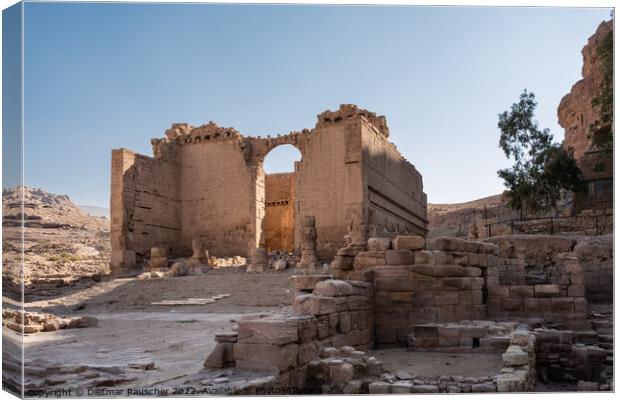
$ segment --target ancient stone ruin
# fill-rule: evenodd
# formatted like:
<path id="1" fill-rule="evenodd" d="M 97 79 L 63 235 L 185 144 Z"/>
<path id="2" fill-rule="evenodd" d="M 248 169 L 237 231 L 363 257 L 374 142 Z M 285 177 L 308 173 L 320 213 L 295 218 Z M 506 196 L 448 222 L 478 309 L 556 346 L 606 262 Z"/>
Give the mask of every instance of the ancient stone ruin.
<path id="1" fill-rule="evenodd" d="M 389 140 L 389 132 L 385 118 L 352 105 L 343 105 L 336 111 L 327 111 L 319 115 L 315 128 L 273 137 L 247 137 L 232 128 L 219 127 L 213 122 L 197 127 L 186 124 L 173 124 L 164 137 L 152 140 L 153 158 L 123 149 L 112 150 L 111 216 L 112 268 L 118 275 L 145 264 L 153 248 L 164 248 L 170 257 L 189 257 L 192 253 L 192 242 L 200 237 L 209 253 L 218 257 L 255 257 L 257 247 L 269 252 L 276 250 L 302 253 L 302 265 L 329 262 L 338 250 L 349 242 L 365 241 L 369 235 L 427 234 L 426 195 L 423 190 L 422 176 L 401 154 Z M 264 173 L 263 162 L 270 150 L 285 144 L 294 145 L 303 156 L 292 173 L 269 175 Z M 317 242 L 311 248 L 304 222 L 312 218 Z"/>
<path id="2" fill-rule="evenodd" d="M 420 236 L 399 236 L 392 238 L 373 238 L 343 247 L 334 259 L 331 274 L 303 272 L 293 277 L 296 294 L 292 306 L 280 312 L 243 318 L 232 331 L 215 335 L 217 345 L 204 363 L 207 368 L 233 368 L 237 371 L 259 371 L 271 377 L 268 381 L 242 383 L 241 387 L 250 393 L 260 393 L 261 385 L 296 388 L 302 393 L 325 393 L 346 394 L 510 392 L 534 391 L 538 382 L 579 382 L 578 390 L 609 390 L 613 373 L 610 361 L 611 346 L 610 323 L 598 320 L 588 313 L 589 284 L 584 278 L 592 257 L 605 251 L 607 245 L 595 245 L 586 250 L 577 246 L 575 240 L 550 236 L 502 236 L 482 242 L 443 237 L 427 240 Z M 477 354 L 499 359 L 500 363 L 490 375 L 469 376 L 464 364 L 460 374 L 436 376 L 432 366 L 426 366 L 425 376 L 414 377 L 405 371 L 389 372 L 375 349 L 396 349 L 412 352 L 407 365 L 413 365 L 422 353 L 442 359 L 450 354 Z"/>

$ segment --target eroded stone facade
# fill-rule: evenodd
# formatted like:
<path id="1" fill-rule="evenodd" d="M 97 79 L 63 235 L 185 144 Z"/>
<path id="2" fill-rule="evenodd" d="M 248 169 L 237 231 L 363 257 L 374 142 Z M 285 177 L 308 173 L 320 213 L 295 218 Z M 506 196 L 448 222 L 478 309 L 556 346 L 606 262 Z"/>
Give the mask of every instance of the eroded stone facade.
<path id="1" fill-rule="evenodd" d="M 297 163 L 291 191 L 294 195 L 286 216 L 280 219 L 290 222 L 291 212 L 294 220 L 293 247 L 299 249 L 301 237 L 301 221 L 306 216 L 314 216 L 317 235 L 317 255 L 322 260 L 328 260 L 346 243 L 363 241 L 370 236 L 387 236 L 400 233 L 425 235 L 427 231 L 426 195 L 423 190 L 422 176 L 400 153 L 388 139 L 389 132 L 385 118 L 352 105 L 343 105 L 336 111 L 327 111 L 319 115 L 315 128 L 273 137 L 247 137 L 232 128 L 219 127 L 213 122 L 197 127 L 186 124 L 173 124 L 164 137 L 152 140 L 154 157 L 143 156 L 125 149 L 117 149 L 112 152 L 111 224 L 113 253 L 112 265 L 116 270 L 133 267 L 147 257 L 152 247 L 165 247 L 171 256 L 190 256 L 192 239 L 202 237 L 210 253 L 219 257 L 248 256 L 278 235 L 263 231 L 265 217 L 270 218 L 268 187 L 271 179 L 264 174 L 263 161 L 268 152 L 279 145 L 291 144 L 301 152 L 302 160 Z M 280 235 L 286 246 L 290 246 L 290 237 Z"/>

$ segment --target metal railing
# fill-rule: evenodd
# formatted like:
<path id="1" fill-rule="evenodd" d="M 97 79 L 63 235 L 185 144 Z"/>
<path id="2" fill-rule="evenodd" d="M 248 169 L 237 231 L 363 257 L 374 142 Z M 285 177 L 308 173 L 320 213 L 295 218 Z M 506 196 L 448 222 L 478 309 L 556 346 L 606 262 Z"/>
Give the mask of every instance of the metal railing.
<path id="1" fill-rule="evenodd" d="M 591 235 L 600 235 L 613 232 L 613 213 L 606 213 L 602 214 L 583 214 L 574 216 L 554 217 L 539 217 L 518 219 L 518 218 L 490 223 L 484 225 L 486 230 L 487 237 L 498 236 L 496 235 L 507 234 L 507 230 L 510 229 L 510 234 L 548 234 L 571 233 L 580 232 Z M 493 232 L 493 227 L 498 227 L 501 226 L 505 228 L 501 233 Z M 525 227 L 529 228 L 523 229 Z"/>

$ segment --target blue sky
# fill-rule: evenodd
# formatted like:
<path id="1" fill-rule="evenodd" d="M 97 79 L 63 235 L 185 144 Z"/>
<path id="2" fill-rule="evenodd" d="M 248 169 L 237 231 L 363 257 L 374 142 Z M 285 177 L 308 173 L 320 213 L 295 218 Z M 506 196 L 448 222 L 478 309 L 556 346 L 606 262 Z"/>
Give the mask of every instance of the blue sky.
<path id="1" fill-rule="evenodd" d="M 272 135 L 314 126 L 317 113 L 350 102 L 387 116 L 392 140 L 423 175 L 429 202 L 461 202 L 501 192 L 504 188 L 495 171 L 509 165 L 498 145 L 497 115 L 517 100 L 524 87 L 535 93 L 539 102 L 538 121 L 561 141 L 564 133 L 557 124 L 556 105 L 580 77 L 582 60 L 581 49 L 600 22 L 609 18 L 609 9 L 544 8 L 375 7 L 154 4 L 27 4 L 25 8 L 25 184 L 71 196 L 77 203 L 107 206 L 109 197 L 110 149 L 124 147 L 151 155 L 150 138 L 159 137 L 172 122 L 186 122 L 196 125 L 213 120 L 223 126 L 231 126 L 248 135 Z M 286 154 L 270 158 L 268 168 L 279 171 L 292 163 Z"/>

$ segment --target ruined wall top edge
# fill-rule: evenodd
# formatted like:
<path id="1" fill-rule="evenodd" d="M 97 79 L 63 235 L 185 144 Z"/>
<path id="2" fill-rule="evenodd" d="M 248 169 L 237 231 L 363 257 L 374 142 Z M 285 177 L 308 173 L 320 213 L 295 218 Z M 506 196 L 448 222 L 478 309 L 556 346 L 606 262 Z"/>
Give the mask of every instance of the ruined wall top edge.
<path id="1" fill-rule="evenodd" d="M 153 138 L 152 143 L 176 141 L 183 143 L 185 139 L 190 139 L 200 137 L 208 137 L 209 140 L 240 140 L 244 138 L 255 139 L 263 138 L 259 136 L 256 137 L 243 135 L 237 130 L 231 127 L 221 127 L 211 120 L 209 123 L 196 127 L 186 123 L 173 123 L 170 128 L 165 131 L 165 138 Z M 378 132 L 386 137 L 390 136 L 385 116 L 379 116 L 375 113 L 360 108 L 352 104 L 342 104 L 337 111 L 327 110 L 317 116 L 316 128 L 338 123 L 343 121 L 356 119 L 362 117 L 377 129 Z M 291 132 L 284 136 L 291 136 L 310 133 L 312 131 L 304 129 L 300 132 Z"/>

